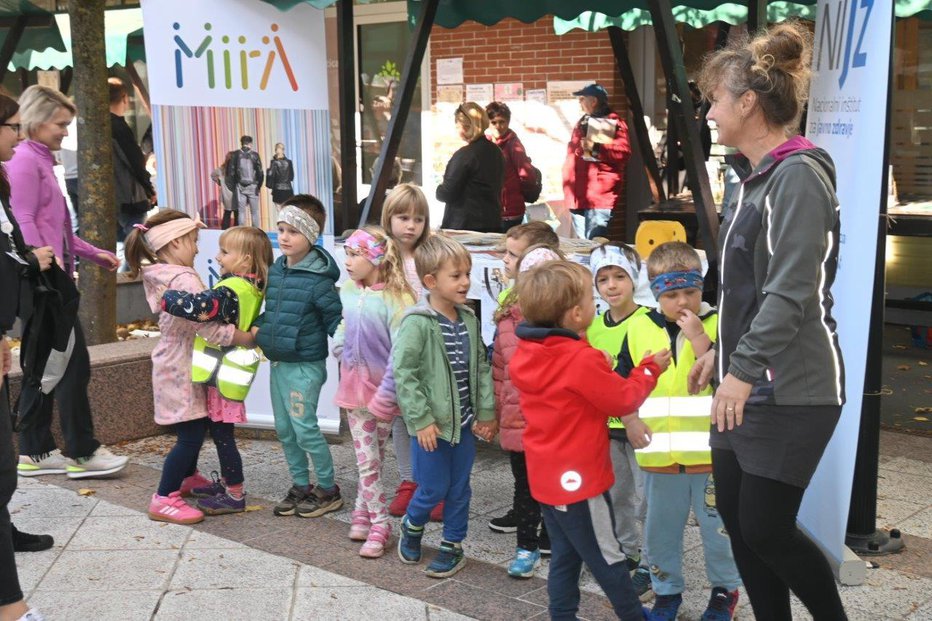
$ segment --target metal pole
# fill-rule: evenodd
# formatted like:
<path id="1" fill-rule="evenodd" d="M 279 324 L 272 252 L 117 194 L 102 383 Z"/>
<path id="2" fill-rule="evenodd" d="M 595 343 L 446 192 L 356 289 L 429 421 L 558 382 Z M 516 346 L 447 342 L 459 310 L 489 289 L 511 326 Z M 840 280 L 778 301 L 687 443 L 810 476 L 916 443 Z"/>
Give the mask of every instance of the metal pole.
<path id="1" fill-rule="evenodd" d="M 679 134 L 688 177 L 693 180 L 692 194 L 703 247 L 709 263 L 708 280 L 717 274 L 717 246 L 719 227 L 719 220 L 712 194 L 701 145 L 698 125 L 695 121 L 695 109 L 688 85 L 681 45 L 674 21 L 670 0 L 647 0 L 657 38 L 658 49 L 666 77 L 671 103 L 669 111 L 668 128 L 675 122 L 678 129 L 683 131 Z"/>
<path id="2" fill-rule="evenodd" d="M 28 17 L 24 15 L 20 15 L 15 20 L 11 26 L 0 50 L 0 83 L 5 76 L 8 65 L 24 32 L 27 23 Z"/>
<path id="3" fill-rule="evenodd" d="M 341 212 L 340 230 L 334 229 L 336 234 L 349 227 L 355 220 L 357 204 L 357 169 L 355 123 L 358 104 L 355 94 L 355 65 L 353 44 L 354 38 L 353 0 L 338 0 L 337 5 L 338 55 L 340 124 Z"/>
<path id="4" fill-rule="evenodd" d="M 658 203 L 667 199 L 663 188 L 662 179 L 644 118 L 644 111 L 621 29 L 613 26 L 608 28 L 608 33 L 620 74 L 625 87 L 625 92 L 628 98 L 633 121 L 634 130 L 637 141 L 651 184 L 654 201 Z"/>
<path id="5" fill-rule="evenodd" d="M 874 282 L 868 337 L 867 355 L 858 442 L 846 533 L 846 545 L 858 555 L 881 555 L 899 552 L 905 547 L 898 529 L 891 529 L 889 533 L 876 529 L 877 487 L 879 460 L 879 440 L 881 413 L 882 355 L 885 297 L 885 245 L 887 226 L 888 165 L 889 161 L 892 100 L 893 58 L 891 53 L 887 89 L 887 107 L 884 130 L 884 146 Z M 891 41 L 895 43 L 895 18 L 890 15 Z"/>
<path id="6" fill-rule="evenodd" d="M 71 20 L 75 102 L 78 109 L 77 129 L 80 147 L 78 151 L 79 201 L 81 205 L 81 233 L 86 241 L 102 249 L 114 249 L 116 244 L 116 218 L 110 113 L 105 49 L 104 22 L 105 0 L 70 0 L 68 9 Z M 82 297 L 79 314 L 89 345 L 116 341 L 116 292 L 114 275 L 89 261 L 81 261 L 79 284 Z"/>
<path id="7" fill-rule="evenodd" d="M 747 24 L 748 32 L 752 35 L 761 30 L 767 28 L 767 8 L 768 0 L 747 0 L 748 10 Z"/>
<path id="8" fill-rule="evenodd" d="M 439 4 L 439 0 L 422 0 L 420 13 L 417 20 L 412 45 L 407 52 L 401 79 L 401 87 L 394 100 L 386 137 L 382 144 L 378 164 L 374 172 L 372 186 L 359 220 L 360 226 L 367 224 L 370 214 L 378 216 L 381 210 L 394 162 L 410 109 L 421 65 Z"/>

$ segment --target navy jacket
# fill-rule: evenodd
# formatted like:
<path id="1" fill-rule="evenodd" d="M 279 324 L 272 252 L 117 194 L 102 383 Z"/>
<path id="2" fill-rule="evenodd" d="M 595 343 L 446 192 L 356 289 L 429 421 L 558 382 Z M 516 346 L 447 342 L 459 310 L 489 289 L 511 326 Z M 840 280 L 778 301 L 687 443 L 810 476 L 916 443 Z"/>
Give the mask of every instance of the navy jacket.
<path id="1" fill-rule="evenodd" d="M 284 256 L 278 258 L 270 269 L 266 291 L 264 312 L 257 319 L 254 325 L 258 327 L 257 344 L 269 360 L 289 362 L 307 362 L 325 360 L 328 354 L 327 334 L 334 335 L 342 317 L 342 306 L 335 284 L 339 276 L 339 269 L 331 255 L 323 248 L 312 246 L 310 253 L 296 265 L 288 267 Z"/>

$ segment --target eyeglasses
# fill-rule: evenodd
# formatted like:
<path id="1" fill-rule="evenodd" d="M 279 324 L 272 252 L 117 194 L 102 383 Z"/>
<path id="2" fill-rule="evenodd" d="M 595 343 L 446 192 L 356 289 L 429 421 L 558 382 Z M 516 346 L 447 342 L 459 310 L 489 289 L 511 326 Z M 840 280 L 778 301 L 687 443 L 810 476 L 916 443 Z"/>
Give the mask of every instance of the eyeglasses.
<path id="1" fill-rule="evenodd" d="M 15 132 L 18 134 L 22 132 L 21 131 L 22 125 L 17 123 L 18 124 L 2 123 L 0 126 L 3 126 L 11 128 Z"/>

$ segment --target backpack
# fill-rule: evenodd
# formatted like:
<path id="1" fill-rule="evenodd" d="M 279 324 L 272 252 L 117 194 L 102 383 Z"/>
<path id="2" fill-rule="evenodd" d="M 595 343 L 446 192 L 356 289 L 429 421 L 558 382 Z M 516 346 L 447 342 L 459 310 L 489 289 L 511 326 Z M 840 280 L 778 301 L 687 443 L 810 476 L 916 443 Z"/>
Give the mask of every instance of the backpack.
<path id="1" fill-rule="evenodd" d="M 531 174 L 528 179 L 524 180 L 521 184 L 521 191 L 524 201 L 531 204 L 536 203 L 540 196 L 542 191 L 542 172 L 536 167 L 531 164 Z"/>

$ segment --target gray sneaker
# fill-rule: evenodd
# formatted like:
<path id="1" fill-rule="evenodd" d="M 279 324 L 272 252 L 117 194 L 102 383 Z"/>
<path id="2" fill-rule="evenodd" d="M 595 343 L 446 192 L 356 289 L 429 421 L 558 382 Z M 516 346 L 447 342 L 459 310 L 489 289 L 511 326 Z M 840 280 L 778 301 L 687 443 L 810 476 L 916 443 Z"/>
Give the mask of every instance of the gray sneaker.
<path id="1" fill-rule="evenodd" d="M 74 461 L 62 455 L 60 450 L 56 449 L 48 453 L 36 456 L 20 455 L 17 467 L 17 471 L 20 476 L 28 477 L 45 475 L 50 474 L 66 474 L 69 466 L 74 465 Z"/>
<path id="2" fill-rule="evenodd" d="M 298 504 L 306 499 L 313 487 L 309 489 L 301 486 L 293 485 L 288 491 L 285 498 L 276 505 L 273 509 L 273 513 L 277 516 L 290 516 L 295 514 Z"/>
<path id="3" fill-rule="evenodd" d="M 318 517 L 330 512 L 338 511 L 343 505 L 343 501 L 341 496 L 339 487 L 335 485 L 333 490 L 325 493 L 319 485 L 314 487 L 310 493 L 298 505 L 296 511 L 298 516 L 304 518 Z"/>
<path id="4" fill-rule="evenodd" d="M 78 479 L 109 476 L 117 473 L 124 469 L 128 462 L 128 457 L 113 455 L 107 448 L 100 446 L 91 456 L 76 459 L 67 466 L 67 477 L 73 479 Z"/>

